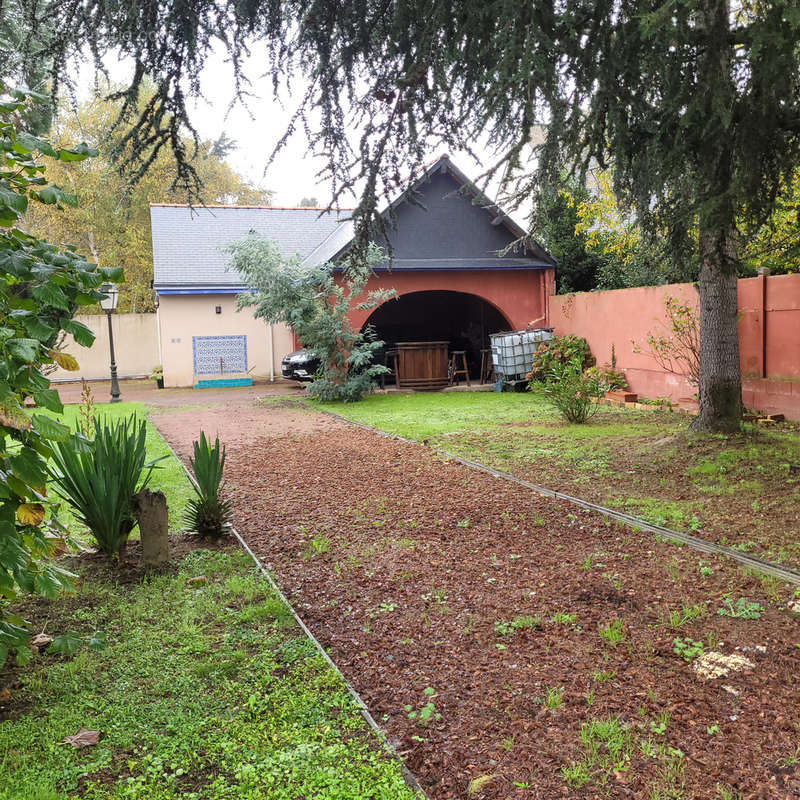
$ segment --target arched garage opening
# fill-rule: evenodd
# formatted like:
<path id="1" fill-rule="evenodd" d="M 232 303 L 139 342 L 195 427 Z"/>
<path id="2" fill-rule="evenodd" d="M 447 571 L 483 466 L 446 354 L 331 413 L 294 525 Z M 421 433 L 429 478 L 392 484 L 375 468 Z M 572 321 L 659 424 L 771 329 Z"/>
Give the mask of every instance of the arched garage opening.
<path id="1" fill-rule="evenodd" d="M 388 301 L 375 309 L 365 323 L 374 327 L 378 338 L 384 340 L 386 349 L 391 349 L 397 342 L 418 341 L 449 341 L 449 350 L 466 350 L 471 378 L 478 380 L 481 360 L 481 349 L 489 348 L 489 334 L 511 329 L 509 322 L 497 308 L 479 296 L 461 292 L 441 290 L 429 290 L 409 293 Z"/>

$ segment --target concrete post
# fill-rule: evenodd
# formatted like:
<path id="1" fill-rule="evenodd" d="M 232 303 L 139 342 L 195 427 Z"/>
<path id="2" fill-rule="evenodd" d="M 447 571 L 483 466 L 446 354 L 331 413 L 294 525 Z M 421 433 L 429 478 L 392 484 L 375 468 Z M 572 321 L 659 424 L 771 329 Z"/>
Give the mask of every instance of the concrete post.
<path id="1" fill-rule="evenodd" d="M 138 519 L 141 539 L 143 564 L 147 567 L 159 567 L 169 562 L 168 510 L 165 495 L 160 491 L 152 492 L 148 489 L 144 489 L 134 496 L 134 509 Z"/>

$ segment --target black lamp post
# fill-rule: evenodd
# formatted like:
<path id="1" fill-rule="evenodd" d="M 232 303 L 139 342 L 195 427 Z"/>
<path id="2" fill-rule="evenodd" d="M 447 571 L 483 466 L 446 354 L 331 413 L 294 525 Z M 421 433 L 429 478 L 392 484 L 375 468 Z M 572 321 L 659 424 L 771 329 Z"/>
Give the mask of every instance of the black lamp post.
<path id="1" fill-rule="evenodd" d="M 116 309 L 118 301 L 119 291 L 115 284 L 106 282 L 100 287 L 99 291 L 105 295 L 105 298 L 100 300 L 101 308 L 107 313 L 108 323 L 110 348 L 111 398 L 110 403 L 120 402 L 120 391 L 118 382 L 113 339 L 112 318 L 111 319 L 112 312 Z"/>

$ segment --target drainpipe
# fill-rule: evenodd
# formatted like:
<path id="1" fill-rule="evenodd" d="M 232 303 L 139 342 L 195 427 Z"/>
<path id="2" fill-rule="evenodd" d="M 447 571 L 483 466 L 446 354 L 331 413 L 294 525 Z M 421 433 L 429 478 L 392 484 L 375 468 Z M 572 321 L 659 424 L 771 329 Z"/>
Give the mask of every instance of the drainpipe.
<path id="1" fill-rule="evenodd" d="M 161 331 L 160 308 L 160 301 L 157 293 L 156 292 L 155 302 L 157 337 L 157 348 L 159 363 L 162 367 L 162 371 L 164 362 L 162 350 L 162 336 Z"/>
<path id="2" fill-rule="evenodd" d="M 268 327 L 269 358 L 270 372 L 270 381 L 274 382 L 275 377 L 274 370 L 274 357 L 273 334 L 273 325 L 271 322 Z"/>

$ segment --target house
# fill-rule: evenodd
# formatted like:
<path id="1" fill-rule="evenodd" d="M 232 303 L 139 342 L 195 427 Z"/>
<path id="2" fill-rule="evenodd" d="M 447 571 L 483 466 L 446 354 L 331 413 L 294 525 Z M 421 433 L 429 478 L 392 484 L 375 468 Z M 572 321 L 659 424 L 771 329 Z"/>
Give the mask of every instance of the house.
<path id="1" fill-rule="evenodd" d="M 315 208 L 290 208 L 239 206 L 213 206 L 194 208 L 185 205 L 151 204 L 150 208 L 160 356 L 166 386 L 233 385 L 249 381 L 251 377 L 271 377 L 280 372 L 280 359 L 294 348 L 292 332 L 285 325 L 269 325 L 254 317 L 251 310 L 236 311 L 236 295 L 247 289 L 236 272 L 227 270 L 227 245 L 253 231 L 268 237 L 287 255 L 295 253 L 305 257 L 334 231 L 344 217 Z"/>
<path id="2" fill-rule="evenodd" d="M 448 340 L 452 349 L 466 350 L 471 372 L 475 374 L 490 333 L 548 324 L 548 298 L 554 291 L 554 260 L 462 174 L 447 156 L 443 156 L 426 169 L 414 186 L 415 202 L 402 195 L 383 211 L 394 215 L 395 225 L 388 234 L 392 258 L 377 269 L 365 289 L 394 288 L 397 297 L 370 312 L 353 309 L 350 316 L 355 328 L 370 324 L 386 342 Z M 225 245 L 253 231 L 270 237 L 286 255 L 297 252 L 308 266 L 337 261 L 347 253 L 355 232 L 346 212 L 326 213 L 314 208 L 214 207 L 193 210 L 185 206 L 153 204 L 151 210 L 154 263 L 154 287 L 157 293 L 161 356 L 166 386 L 228 383 L 276 372 L 281 357 L 298 346 L 285 326 L 267 326 L 249 311 L 235 312 L 234 296 L 245 289 L 236 273 L 226 271 Z"/>

